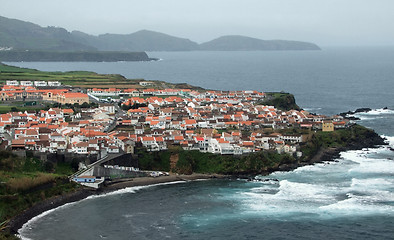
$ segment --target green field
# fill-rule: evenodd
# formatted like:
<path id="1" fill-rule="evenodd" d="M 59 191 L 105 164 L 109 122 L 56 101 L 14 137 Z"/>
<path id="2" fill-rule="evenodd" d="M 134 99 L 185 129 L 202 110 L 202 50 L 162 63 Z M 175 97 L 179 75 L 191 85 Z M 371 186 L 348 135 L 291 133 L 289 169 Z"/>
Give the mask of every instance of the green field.
<path id="1" fill-rule="evenodd" d="M 163 89 L 167 88 L 180 89 L 191 89 L 199 91 L 203 91 L 205 89 L 184 83 L 180 83 L 174 84 L 161 81 L 149 81 L 154 83 L 153 85 L 145 87 L 140 86 L 139 83 L 145 79 L 128 79 L 119 74 L 98 74 L 93 72 L 83 71 L 57 72 L 45 72 L 32 69 L 10 66 L 0 63 L 0 85 L 5 84 L 6 80 L 49 81 L 58 81 L 65 85 L 86 88 L 114 88 L 137 88 L 142 89 L 146 88 Z"/>
<path id="2" fill-rule="evenodd" d="M 7 105 L 0 105 L 0 114 L 9 113 L 7 112 L 12 112 L 16 107 L 16 111 L 20 112 L 29 111 L 38 111 L 44 109 L 45 107 L 36 106 L 28 107 L 24 107 L 20 105 L 15 105 L 11 106 Z"/>
<path id="3" fill-rule="evenodd" d="M 113 87 L 117 85 L 127 85 L 138 84 L 139 80 L 130 80 L 118 74 L 99 74 L 92 72 L 82 71 L 60 72 L 45 72 L 32 69 L 22 68 L 0 64 L 0 83 L 4 84 L 6 80 L 20 80 L 43 81 L 58 81 L 65 85 L 79 86 L 88 85 L 108 85 L 108 87 Z"/>

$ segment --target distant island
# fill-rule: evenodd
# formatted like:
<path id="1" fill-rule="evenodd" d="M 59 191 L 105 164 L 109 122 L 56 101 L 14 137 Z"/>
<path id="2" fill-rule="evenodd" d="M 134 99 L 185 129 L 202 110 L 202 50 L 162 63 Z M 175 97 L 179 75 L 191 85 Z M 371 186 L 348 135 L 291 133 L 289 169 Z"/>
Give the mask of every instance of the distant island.
<path id="1" fill-rule="evenodd" d="M 320 50 L 320 47 L 313 43 L 297 41 L 273 40 L 264 40 L 243 36 L 225 36 L 200 44 L 190 40 L 148 30 L 143 30 L 128 34 L 104 34 L 96 36 L 77 31 L 68 32 L 66 29 L 57 27 L 42 27 L 36 24 L 19 20 L 6 18 L 0 16 L 0 52 L 12 50 L 29 50 L 52 51 L 81 51 L 86 52 L 109 51 L 132 52 L 155 51 L 250 51 L 305 50 Z"/>
<path id="2" fill-rule="evenodd" d="M 202 44 L 200 46 L 200 50 L 217 51 L 251 51 L 260 50 L 265 51 L 288 50 L 321 50 L 316 44 L 305 42 L 296 41 L 274 40 L 263 40 L 249 37 L 241 36 L 237 36 L 224 36 Z"/>

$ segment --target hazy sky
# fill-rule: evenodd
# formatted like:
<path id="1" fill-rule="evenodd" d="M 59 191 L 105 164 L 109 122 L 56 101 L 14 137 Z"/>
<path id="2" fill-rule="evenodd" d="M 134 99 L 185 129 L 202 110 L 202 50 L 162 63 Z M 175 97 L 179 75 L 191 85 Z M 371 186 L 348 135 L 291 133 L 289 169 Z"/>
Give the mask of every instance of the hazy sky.
<path id="1" fill-rule="evenodd" d="M 0 16 L 28 21 L 44 26 L 57 26 L 65 28 L 70 31 L 77 30 L 96 35 L 106 33 L 118 33 L 125 34 L 144 29 L 157 31 L 199 42 L 208 41 L 223 35 L 244 35 L 264 39 L 277 39 L 310 41 L 323 46 L 336 45 L 394 45 L 394 0 L 225 0 L 59 0 L 0 0 Z"/>

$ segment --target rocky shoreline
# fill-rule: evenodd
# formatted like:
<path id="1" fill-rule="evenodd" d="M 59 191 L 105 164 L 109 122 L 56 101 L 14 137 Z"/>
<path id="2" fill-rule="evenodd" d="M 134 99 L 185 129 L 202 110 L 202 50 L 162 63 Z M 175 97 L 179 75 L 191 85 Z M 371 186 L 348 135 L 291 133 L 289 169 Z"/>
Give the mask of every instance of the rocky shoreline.
<path id="1" fill-rule="evenodd" d="M 351 150 L 359 150 L 365 148 L 370 148 L 385 144 L 384 139 L 374 132 L 369 137 L 362 141 L 355 140 L 349 143 L 346 147 L 334 148 L 322 148 L 311 158 L 306 161 L 281 165 L 276 168 L 270 169 L 264 172 L 252 173 L 243 176 L 235 175 L 204 174 L 178 175 L 162 176 L 154 178 L 155 177 L 143 177 L 130 179 L 126 179 L 114 181 L 97 190 L 93 190 L 85 188 L 79 190 L 75 192 L 59 196 L 45 200 L 37 204 L 15 217 L 8 223 L 8 227 L 12 233 L 16 234 L 21 227 L 28 221 L 44 212 L 58 207 L 68 203 L 79 201 L 93 195 L 103 194 L 125 188 L 139 186 L 145 186 L 163 183 L 182 181 L 190 181 L 204 179 L 244 178 L 248 178 L 252 175 L 258 175 L 256 174 L 267 175 L 276 171 L 290 171 L 303 166 L 310 165 L 327 161 L 332 161 L 339 158 L 341 152 Z"/>

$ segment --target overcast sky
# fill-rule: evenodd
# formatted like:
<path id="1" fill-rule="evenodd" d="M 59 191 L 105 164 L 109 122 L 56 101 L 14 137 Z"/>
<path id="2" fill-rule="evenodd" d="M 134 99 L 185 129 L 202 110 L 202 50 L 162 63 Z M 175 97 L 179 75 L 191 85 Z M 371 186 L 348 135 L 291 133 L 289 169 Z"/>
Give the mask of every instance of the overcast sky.
<path id="1" fill-rule="evenodd" d="M 187 38 L 200 43 L 225 35 L 242 35 L 264 39 L 273 39 L 296 40 L 313 42 L 322 46 L 339 45 L 394 45 L 394 0 L 226 0 L 33 0 L 0 0 L 0 16 L 28 21 L 44 26 L 61 26 L 69 31 L 77 30 L 96 35 L 106 33 L 118 33 L 123 34 L 132 33 L 142 29 L 157 31 L 180 37 Z"/>

